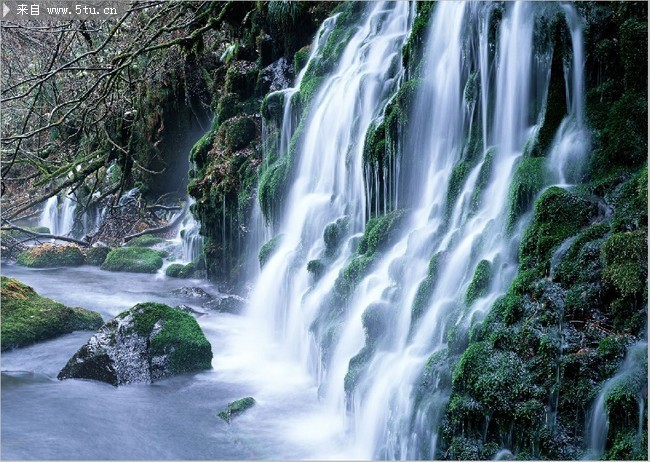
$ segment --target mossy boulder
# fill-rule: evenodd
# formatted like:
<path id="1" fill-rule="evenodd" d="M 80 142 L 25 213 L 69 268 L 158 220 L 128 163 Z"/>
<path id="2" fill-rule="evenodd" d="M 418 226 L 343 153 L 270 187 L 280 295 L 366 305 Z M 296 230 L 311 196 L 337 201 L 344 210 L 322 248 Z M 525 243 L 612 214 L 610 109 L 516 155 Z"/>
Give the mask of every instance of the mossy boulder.
<path id="1" fill-rule="evenodd" d="M 485 295 L 490 284 L 491 280 L 491 263 L 486 260 L 481 260 L 477 266 L 472 280 L 467 289 L 466 296 L 466 302 L 468 306 L 474 303 L 475 300 Z"/>
<path id="2" fill-rule="evenodd" d="M 98 313 L 80 308 L 71 308 L 37 294 L 32 287 L 26 285 L 15 279 L 2 276 L 1 281 L 1 300 L 2 308 L 0 312 L 1 318 L 1 347 L 2 351 L 12 348 L 21 347 L 52 338 L 78 330 L 95 330 L 103 323 L 102 318 Z"/>
<path id="3" fill-rule="evenodd" d="M 217 414 L 220 418 L 229 423 L 231 422 L 231 419 L 241 414 L 255 405 L 256 403 L 255 399 L 251 397 L 246 397 L 230 403 L 225 409 Z"/>
<path id="4" fill-rule="evenodd" d="M 86 253 L 86 263 L 93 266 L 101 266 L 104 262 L 108 254 L 112 249 L 109 247 L 93 247 L 88 249 Z"/>
<path id="5" fill-rule="evenodd" d="M 281 242 L 283 235 L 278 235 L 267 241 L 261 248 L 258 257 L 260 265 L 260 268 L 263 268 L 268 261 L 273 255 L 278 248 Z"/>
<path id="6" fill-rule="evenodd" d="M 84 264 L 85 258 L 80 248 L 75 245 L 57 245 L 49 244 L 43 244 L 27 249 L 18 256 L 17 263 L 24 266 L 36 268 L 43 268 L 69 266 L 78 266 Z"/>
<path id="7" fill-rule="evenodd" d="M 165 241 L 165 239 L 147 234 L 145 235 L 139 236 L 128 241 L 125 245 L 128 247 L 150 247 L 161 243 Z"/>
<path id="8" fill-rule="evenodd" d="M 175 263 L 170 265 L 166 268 L 165 274 L 169 277 L 185 279 L 190 278 L 193 276 L 196 270 L 196 265 L 193 263 L 183 264 L 179 264 Z"/>
<path id="9" fill-rule="evenodd" d="M 102 381 L 115 386 L 131 383 L 148 383 L 173 375 L 203 370 L 211 368 L 212 353 L 211 346 L 195 319 L 189 314 L 160 303 L 141 303 L 128 310 L 123 312 L 99 328 L 98 332 L 83 346 L 75 353 L 58 375 L 59 379 L 79 378 Z"/>
<path id="10" fill-rule="evenodd" d="M 119 271 L 143 273 L 154 273 L 163 266 L 163 262 L 162 258 L 158 252 L 151 249 L 140 247 L 126 247 L 113 249 L 109 252 L 101 266 L 101 269 L 111 271 Z"/>
<path id="11" fill-rule="evenodd" d="M 644 229 L 633 232 L 617 233 L 610 236 L 604 243 L 602 247 L 602 256 L 604 263 L 603 277 L 614 286 L 619 294 L 623 297 L 627 296 L 642 295 L 647 285 L 647 237 Z"/>

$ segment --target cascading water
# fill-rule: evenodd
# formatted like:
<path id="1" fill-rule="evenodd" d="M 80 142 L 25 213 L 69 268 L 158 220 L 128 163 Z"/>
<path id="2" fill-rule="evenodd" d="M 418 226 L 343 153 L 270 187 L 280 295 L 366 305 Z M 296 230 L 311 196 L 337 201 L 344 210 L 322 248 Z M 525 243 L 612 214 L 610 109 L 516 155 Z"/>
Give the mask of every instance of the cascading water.
<path id="1" fill-rule="evenodd" d="M 360 259 L 353 254 L 371 202 L 363 184 L 363 140 L 372 122 L 377 119 L 401 75 L 393 67 L 406 36 L 412 12 L 405 2 L 379 3 L 371 5 L 367 18 L 351 38 L 334 72 L 316 95 L 305 126 L 292 184 L 276 234 L 281 236 L 280 244 L 259 275 L 251 299 L 250 315 L 255 326 L 273 327 L 269 335 L 281 338 L 287 355 L 296 357 L 311 369 L 320 382 L 319 392 L 331 412 L 347 422 L 353 438 L 353 458 L 429 458 L 437 456 L 438 426 L 449 395 L 449 379 L 435 373 L 436 364 L 446 361 L 451 348 L 463 351 L 462 336 L 506 290 L 516 274 L 519 238 L 528 216 L 510 216 L 508 199 L 513 177 L 542 122 L 551 76 L 552 46 L 538 46 L 534 39 L 540 17 L 561 12 L 560 8 L 520 3 L 506 5 L 495 36 L 492 18 L 499 6 L 488 3 L 441 2 L 436 5 L 425 42 L 425 52 L 413 105 L 399 141 L 398 164 L 384 192 L 385 204 L 375 210 L 402 209 L 402 229 L 350 295 L 334 323 L 327 313 L 337 279 L 351 259 Z M 569 81 L 570 109 L 552 144 L 551 159 L 560 158 L 553 180 L 564 184 L 576 177 L 567 171 L 588 151 L 583 112 L 582 49 L 579 23 L 571 7 L 564 8 L 572 34 L 573 62 L 564 69 Z M 307 272 L 307 263 L 320 258 L 326 252 L 323 229 L 345 222 L 342 249 L 315 279 Z M 476 296 L 470 296 L 471 282 L 482 273 L 484 290 Z M 430 382 L 424 394 L 421 388 L 426 380 Z M 327 343 L 329 354 L 320 350 Z"/>
<path id="2" fill-rule="evenodd" d="M 177 238 L 181 243 L 181 257 L 183 262 L 187 263 L 195 261 L 202 256 L 203 246 L 203 238 L 200 234 L 200 223 L 195 219 L 193 214 L 188 210 L 186 216 L 183 220 L 179 230 Z M 191 199 L 187 199 L 190 200 L 190 205 L 195 202 Z"/>
<path id="3" fill-rule="evenodd" d="M 49 228 L 51 233 L 55 235 L 66 236 L 73 232 L 75 213 L 77 204 L 72 192 L 68 192 L 65 197 L 59 211 L 58 200 L 58 196 L 53 196 L 48 199 L 42 212 L 39 221 L 39 226 L 44 226 Z"/>
<path id="4" fill-rule="evenodd" d="M 586 434 L 587 446 L 586 459 L 597 460 L 602 457 L 606 448 L 609 425 L 609 419 L 607 407 L 608 396 L 617 394 L 616 392 L 626 388 L 636 392 L 636 396 L 632 397 L 638 402 L 638 429 L 637 444 L 641 445 L 641 433 L 644 425 L 646 405 L 645 400 L 647 393 L 648 343 L 641 341 L 629 348 L 626 358 L 616 375 L 604 383 L 594 403 Z"/>
<path id="5" fill-rule="evenodd" d="M 321 299 L 329 290 L 350 252 L 344 251 L 322 277 L 318 286 L 309 293 L 310 277 L 306 269 L 307 262 L 316 258 L 324 250 L 323 229 L 340 218 L 347 217 L 351 233 L 362 231 L 365 212 L 365 202 L 361 160 L 365 135 L 372 119 L 381 110 L 393 87 L 391 83 L 396 79 L 401 48 L 407 35 L 410 6 L 405 2 L 368 4 L 367 18 L 350 39 L 333 74 L 323 85 L 314 98 L 304 131 L 302 143 L 297 154 L 296 180 L 291 187 L 286 203 L 286 212 L 276 232 L 283 237 L 280 246 L 261 272 L 251 296 L 251 316 L 255 318 L 255 325 L 271 327 L 278 335 L 286 340 L 284 344 L 288 354 L 300 358 L 307 364 L 314 365 L 319 357 L 309 333 L 309 327 L 316 314 Z M 355 104 L 340 105 L 345 100 Z"/>

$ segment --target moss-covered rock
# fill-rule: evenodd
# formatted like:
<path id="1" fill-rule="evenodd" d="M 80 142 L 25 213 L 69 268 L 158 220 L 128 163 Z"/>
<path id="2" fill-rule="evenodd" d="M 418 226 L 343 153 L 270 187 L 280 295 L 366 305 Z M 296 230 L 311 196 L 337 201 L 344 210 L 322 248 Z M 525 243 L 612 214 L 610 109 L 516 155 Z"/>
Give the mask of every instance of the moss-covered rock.
<path id="1" fill-rule="evenodd" d="M 148 248 L 136 247 L 126 247 L 124 248 L 117 248 L 110 251 L 101 266 L 101 269 L 111 271 L 119 271 L 143 273 L 154 273 L 163 266 L 163 261 L 160 255 L 157 251 Z"/>
<path id="2" fill-rule="evenodd" d="M 230 423 L 233 418 L 240 415 L 247 410 L 254 406 L 256 402 L 253 397 L 246 397 L 230 403 L 224 410 L 218 413 L 218 416 L 228 423 Z"/>
<path id="3" fill-rule="evenodd" d="M 273 255 L 278 248 L 282 241 L 283 235 L 277 235 L 264 244 L 260 249 L 258 257 L 260 265 L 260 268 L 263 268 L 264 266 Z"/>
<path id="4" fill-rule="evenodd" d="M 112 249 L 109 247 L 92 247 L 87 250 L 86 255 L 86 264 L 94 266 L 101 266 L 105 260 L 108 254 Z"/>
<path id="5" fill-rule="evenodd" d="M 30 287 L 15 279 L 2 276 L 1 281 L 1 339 L 2 351 L 12 348 L 21 347 L 69 333 L 76 330 L 95 330 L 104 322 L 98 313 L 80 308 L 71 308 L 39 295 Z"/>
<path id="6" fill-rule="evenodd" d="M 68 362 L 58 375 L 59 379 L 79 378 L 102 381 L 115 386 L 131 383 L 143 382 L 148 383 L 172 375 L 203 370 L 211 368 L 212 353 L 210 344 L 205 337 L 195 319 L 189 314 L 160 303 L 141 303 L 122 313 L 102 326 L 99 330 Z"/>
<path id="7" fill-rule="evenodd" d="M 78 266 L 84 264 L 85 259 L 80 247 L 73 245 L 57 245 L 49 244 L 43 244 L 27 249 L 18 256 L 17 263 L 24 266 L 36 268 L 42 268 L 68 266 Z"/>
<path id="8" fill-rule="evenodd" d="M 602 249 L 602 257 L 605 263 L 603 275 L 606 280 L 613 284 L 622 297 L 637 295 L 642 295 L 647 286 L 647 235 L 642 229 L 638 231 L 612 234 L 604 243 Z"/>
<path id="9" fill-rule="evenodd" d="M 509 230 L 512 230 L 517 220 L 524 212 L 528 211 L 536 196 L 547 182 L 546 158 L 525 158 L 517 165 L 510 188 L 508 199 L 508 210 L 507 225 Z"/>
<path id="10" fill-rule="evenodd" d="M 150 234 L 147 234 L 134 238 L 128 241 L 125 245 L 128 247 L 151 247 L 155 245 L 159 244 L 165 241 L 163 238 L 154 236 Z"/>
<path id="11" fill-rule="evenodd" d="M 474 303 L 475 300 L 485 295 L 490 284 L 491 280 L 491 263 L 487 260 L 481 260 L 476 267 L 472 280 L 466 291 L 466 302 L 468 306 Z"/>
<path id="12" fill-rule="evenodd" d="M 233 151 L 236 151 L 249 145 L 256 135 L 257 125 L 250 117 L 239 117 L 237 118 L 230 119 L 222 125 L 225 147 Z"/>
<path id="13" fill-rule="evenodd" d="M 196 270 L 196 266 L 194 263 L 182 264 L 177 264 L 175 263 L 168 266 L 165 271 L 166 276 L 175 278 L 179 278 L 184 279 L 191 278 L 194 274 Z"/>
<path id="14" fill-rule="evenodd" d="M 316 259 L 317 260 L 310 260 L 307 265 L 307 271 L 311 274 L 315 281 L 319 281 L 326 269 L 326 265 L 320 260 Z"/>

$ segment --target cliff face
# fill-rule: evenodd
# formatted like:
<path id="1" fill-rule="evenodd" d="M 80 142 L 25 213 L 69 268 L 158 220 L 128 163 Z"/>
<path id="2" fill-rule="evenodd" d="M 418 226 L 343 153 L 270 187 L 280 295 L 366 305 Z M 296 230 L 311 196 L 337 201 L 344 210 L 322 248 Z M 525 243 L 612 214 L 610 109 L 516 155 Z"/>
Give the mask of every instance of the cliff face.
<path id="1" fill-rule="evenodd" d="M 599 394 L 612 390 L 602 397 L 609 419 L 602 456 L 614 459 L 647 458 L 647 389 L 637 380 L 621 381 L 619 387 L 605 388 L 606 381 L 617 374 L 630 347 L 647 335 L 647 4 L 639 2 L 614 3 L 584 2 L 575 5 L 583 27 L 585 66 L 585 114 L 591 141 L 586 168 L 577 173 L 573 189 L 551 187 L 542 192 L 545 157 L 569 107 L 565 69 L 572 58 L 570 33 L 562 21 L 553 22 L 538 39 L 553 48 L 544 118 L 537 136 L 518 165 L 508 197 L 508 232 L 521 232 L 516 276 L 506 292 L 493 303 L 484 319 L 465 328 L 449 328 L 445 333 L 445 347 L 428 360 L 412 397 L 440 426 L 441 441 L 432 457 L 458 459 L 492 458 L 504 448 L 519 458 L 581 458 L 594 444 L 589 437 Z M 192 210 L 202 223 L 209 277 L 232 283 L 242 278 L 243 259 L 259 250 L 245 247 L 252 204 L 258 199 L 270 227 L 278 220 L 293 170 L 291 157 L 262 156 L 262 143 L 272 143 L 282 119 L 283 103 L 268 93 L 288 86 L 303 65 L 313 33 L 334 5 L 293 2 L 249 5 L 243 2 L 230 12 L 231 39 L 219 59 L 203 65 L 214 114 L 213 126 L 192 149 L 189 192 L 197 201 Z M 392 168 L 417 101 L 413 97 L 421 85 L 424 38 L 436 4 L 419 3 L 402 57 L 404 81 L 383 112 L 383 118 L 368 131 L 363 158 L 369 197 L 368 216 L 381 216 L 369 222 L 354 259 L 338 277 L 325 317 L 331 320 L 380 254 L 366 248 L 368 242 L 391 242 L 391 224 L 400 213 L 383 204 L 408 200 L 408 190 L 389 189 L 399 171 Z M 361 9 L 345 4 L 319 63 L 308 69 L 295 99 L 298 108 L 305 107 L 340 55 L 347 31 L 362 14 Z M 469 134 L 465 155 L 454 168 L 447 194 L 455 201 L 478 159 L 479 130 Z M 364 363 L 372 356 L 377 339 L 371 327 L 375 315 L 365 317 L 367 347 L 351 361 L 345 391 L 351 392 Z M 445 255 L 433 255 L 428 276 L 421 284 L 412 310 L 415 320 L 424 309 Z M 491 262 L 482 259 L 467 290 L 467 305 L 484 295 L 491 282 Z M 331 255 L 309 262 L 308 269 L 316 281 L 336 251 L 337 226 L 326 228 L 324 238 Z M 492 43 L 503 16 L 503 6 L 496 6 L 490 21 Z M 480 174 L 472 201 L 477 201 L 488 178 Z M 446 397 L 444 410 L 426 407 L 439 395 Z M 526 229 L 518 230 L 514 224 L 527 213 L 533 214 Z M 302 114 L 298 109 L 294 142 L 300 143 Z M 265 263 L 277 242 L 278 237 L 262 249 Z M 465 97 L 470 105 L 477 91 L 466 85 Z M 445 216 L 450 217 L 454 203 L 450 198 Z M 329 344 L 321 343 L 323 359 Z M 336 222 L 347 229 L 349 222 Z"/>

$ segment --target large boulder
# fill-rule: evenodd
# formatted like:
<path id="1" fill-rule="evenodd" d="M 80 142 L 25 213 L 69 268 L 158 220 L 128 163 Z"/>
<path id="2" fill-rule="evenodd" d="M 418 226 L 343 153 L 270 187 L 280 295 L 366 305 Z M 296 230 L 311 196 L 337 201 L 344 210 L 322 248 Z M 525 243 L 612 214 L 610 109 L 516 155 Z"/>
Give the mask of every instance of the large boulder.
<path id="1" fill-rule="evenodd" d="M 211 368 L 212 353 L 211 346 L 195 319 L 190 315 L 161 303 L 141 303 L 122 313 L 102 326 L 99 330 L 68 362 L 58 375 L 58 379 L 78 378 L 102 381 L 115 386 L 140 382 L 149 383 L 168 376 Z"/>
<path id="2" fill-rule="evenodd" d="M 0 310 L 1 346 L 2 351 L 13 348 L 26 346 L 41 341 L 49 339 L 78 330 L 94 330 L 101 326 L 103 322 L 101 314 L 81 308 L 71 308 L 37 294 L 32 287 L 26 285 L 15 279 L 2 276 L 1 281 L 1 301 L 2 309 Z"/>
<path id="3" fill-rule="evenodd" d="M 124 247 L 120 248 L 116 248 L 110 251 L 101 265 L 101 269 L 111 271 L 120 271 L 142 273 L 154 273 L 163 266 L 163 261 L 159 252 L 148 248 L 138 247 Z"/>
<path id="4" fill-rule="evenodd" d="M 58 267 L 67 266 L 76 266 L 83 265 L 85 260 L 84 255 L 78 246 L 74 245 L 56 245 L 48 243 L 32 247 L 26 250 L 19 255 L 17 259 L 17 263 L 24 266 L 38 268 Z"/>

